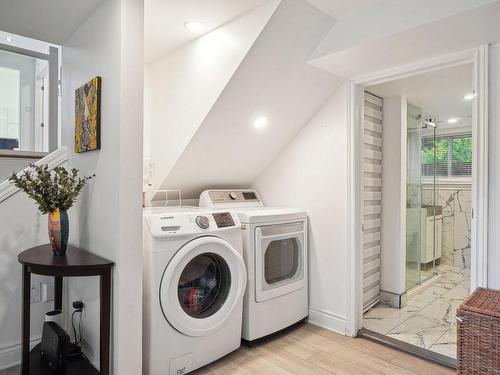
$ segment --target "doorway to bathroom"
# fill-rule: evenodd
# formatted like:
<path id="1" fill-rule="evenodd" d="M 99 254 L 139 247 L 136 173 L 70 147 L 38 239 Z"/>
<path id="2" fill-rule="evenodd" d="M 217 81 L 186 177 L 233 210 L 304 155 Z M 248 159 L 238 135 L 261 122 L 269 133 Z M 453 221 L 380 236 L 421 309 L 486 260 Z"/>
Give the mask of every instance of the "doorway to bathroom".
<path id="1" fill-rule="evenodd" d="M 360 229 L 357 238 L 358 269 L 359 281 L 354 280 L 353 285 L 358 285 L 359 299 L 352 305 L 359 313 L 356 327 L 356 316 L 351 329 L 361 328 L 361 334 L 453 367 L 456 350 L 455 310 L 475 287 L 485 285 L 484 248 L 478 238 L 485 223 L 481 212 L 475 219 L 473 210 L 481 211 L 485 190 L 480 178 L 487 171 L 480 163 L 484 162 L 485 122 L 480 116 L 480 105 L 485 98 L 479 97 L 484 87 L 484 79 L 478 79 L 478 58 L 464 58 L 445 63 L 430 62 L 425 68 L 418 66 L 403 72 L 353 83 L 354 97 L 357 103 L 363 103 L 362 112 L 353 107 L 353 118 L 359 113 L 361 120 L 353 133 L 359 138 L 357 165 L 360 191 L 356 191 Z"/>

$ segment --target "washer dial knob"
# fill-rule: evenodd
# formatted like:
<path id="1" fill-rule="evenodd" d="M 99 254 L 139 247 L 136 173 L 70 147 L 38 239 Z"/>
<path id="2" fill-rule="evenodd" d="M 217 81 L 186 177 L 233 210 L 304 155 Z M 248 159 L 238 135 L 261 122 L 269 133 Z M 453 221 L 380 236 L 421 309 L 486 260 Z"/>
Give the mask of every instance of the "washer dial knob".
<path id="1" fill-rule="evenodd" d="M 232 200 L 236 200 L 238 198 L 238 194 L 234 192 L 231 192 L 229 195 Z"/>
<path id="2" fill-rule="evenodd" d="M 209 227 L 209 221 L 208 217 L 201 215 L 200 215 L 196 217 L 195 221 L 198 226 L 203 229 L 208 229 Z"/>

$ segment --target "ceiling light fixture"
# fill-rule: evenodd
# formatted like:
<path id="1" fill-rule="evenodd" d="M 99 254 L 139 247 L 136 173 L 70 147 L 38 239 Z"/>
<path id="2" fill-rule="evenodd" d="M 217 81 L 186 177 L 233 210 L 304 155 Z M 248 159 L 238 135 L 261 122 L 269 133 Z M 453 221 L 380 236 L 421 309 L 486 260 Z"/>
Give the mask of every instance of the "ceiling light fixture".
<path id="1" fill-rule="evenodd" d="M 447 122 L 451 124 L 457 123 L 459 120 L 458 118 L 449 118 Z"/>
<path id="2" fill-rule="evenodd" d="M 197 20 L 190 20 L 186 22 L 185 21 L 184 27 L 193 32 L 198 33 L 203 31 L 205 27 L 205 23 L 201 21 Z"/>
<path id="3" fill-rule="evenodd" d="M 268 120 L 266 117 L 262 116 L 260 117 L 258 117 L 254 122 L 254 124 L 253 124 L 256 129 L 260 129 L 265 127 L 267 125 L 268 121 Z"/>
<path id="4" fill-rule="evenodd" d="M 472 93 L 464 95 L 463 99 L 468 101 L 473 100 L 475 95 Z"/>

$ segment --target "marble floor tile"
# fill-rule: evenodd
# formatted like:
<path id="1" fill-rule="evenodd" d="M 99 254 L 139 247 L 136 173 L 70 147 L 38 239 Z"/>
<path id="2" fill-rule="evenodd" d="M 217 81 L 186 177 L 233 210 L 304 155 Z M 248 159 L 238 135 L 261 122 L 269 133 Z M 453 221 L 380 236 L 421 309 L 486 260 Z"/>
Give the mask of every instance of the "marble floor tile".
<path id="1" fill-rule="evenodd" d="M 428 318 L 436 320 L 440 322 L 449 326 L 455 322 L 456 310 L 463 300 L 449 299 L 444 296 L 439 297 L 433 302 L 419 312 L 419 314 Z"/>
<path id="2" fill-rule="evenodd" d="M 461 266 L 454 266 L 449 269 L 442 272 L 450 272 L 462 274 L 468 277 L 470 277 L 471 271 L 470 272 L 470 268 L 467 267 L 465 268 Z"/>
<path id="3" fill-rule="evenodd" d="M 413 311 L 413 312 L 422 310 L 425 307 L 434 301 L 438 296 L 431 293 L 424 293 L 425 291 L 421 293 L 414 296 L 407 301 L 407 305 L 405 306 L 404 310 L 409 311 Z M 434 284 L 437 285 L 438 283 Z"/>
<path id="4" fill-rule="evenodd" d="M 456 326 L 453 326 L 444 334 L 432 345 L 431 344 L 430 350 L 450 357 L 452 358 L 456 358 L 457 334 L 456 330 Z"/>
<path id="5" fill-rule="evenodd" d="M 405 321 L 396 327 L 387 334 L 390 337 L 427 349 L 439 339 L 443 334 L 449 330 L 449 324 L 442 323 L 435 319 L 431 319 L 421 315 L 416 314 Z"/>
<path id="6" fill-rule="evenodd" d="M 465 300 L 470 293 L 469 292 L 469 288 L 470 288 L 469 284 L 470 280 L 464 280 L 466 281 L 457 285 L 442 296 L 445 298 L 451 300 L 461 300 L 461 301 Z"/>
<path id="7" fill-rule="evenodd" d="M 446 278 L 441 279 L 443 280 L 438 281 L 435 285 L 445 289 L 450 290 L 455 287 L 458 283 L 458 282 L 450 280 Z"/>
<path id="8" fill-rule="evenodd" d="M 444 271 L 443 274 L 442 279 L 439 281 L 446 281 L 451 282 L 457 284 L 463 281 L 469 276 L 464 273 L 456 272 L 454 272 L 450 270 L 451 271 Z"/>
<path id="9" fill-rule="evenodd" d="M 448 292 L 449 292 L 450 289 L 447 289 L 441 286 L 435 284 L 430 287 L 426 289 L 422 292 L 422 294 L 429 294 L 434 296 L 438 298 Z"/>
<path id="10" fill-rule="evenodd" d="M 455 318 L 456 310 L 469 294 L 470 284 L 470 270 L 447 264 L 441 264 L 437 268 L 441 278 L 432 285 L 411 297 L 404 308 L 396 309 L 386 305 L 379 304 L 365 314 L 363 322 L 365 328 L 372 330 L 408 343 L 454 358 L 456 357 L 456 329 Z"/>
<path id="11" fill-rule="evenodd" d="M 363 327 L 382 334 L 387 334 L 391 330 L 404 321 L 413 315 L 413 312 L 406 311 L 385 305 L 380 304 L 366 313 L 363 318 Z"/>

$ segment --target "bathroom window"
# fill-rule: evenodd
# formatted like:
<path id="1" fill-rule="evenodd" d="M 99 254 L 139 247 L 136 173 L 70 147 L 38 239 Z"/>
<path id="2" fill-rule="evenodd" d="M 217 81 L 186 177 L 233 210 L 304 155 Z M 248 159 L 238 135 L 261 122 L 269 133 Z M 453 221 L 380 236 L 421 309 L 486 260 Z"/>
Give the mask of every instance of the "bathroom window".
<path id="1" fill-rule="evenodd" d="M 432 137 L 422 138 L 422 155 L 421 160 L 423 177 L 434 177 L 434 168 L 437 177 L 470 177 L 472 168 L 472 136 L 469 132 L 465 134 L 456 134 L 437 137 L 435 143 Z"/>

